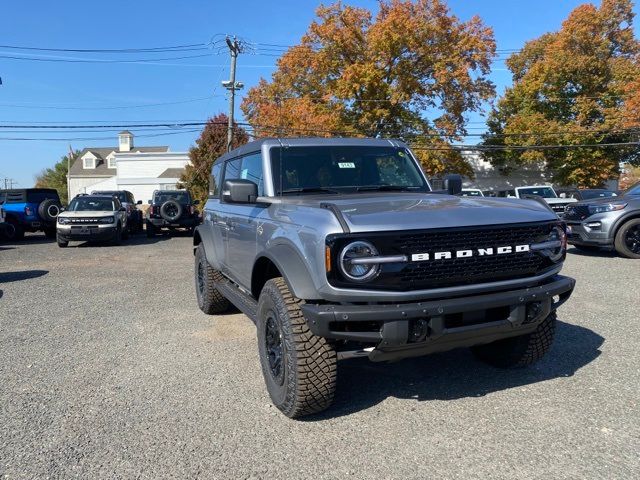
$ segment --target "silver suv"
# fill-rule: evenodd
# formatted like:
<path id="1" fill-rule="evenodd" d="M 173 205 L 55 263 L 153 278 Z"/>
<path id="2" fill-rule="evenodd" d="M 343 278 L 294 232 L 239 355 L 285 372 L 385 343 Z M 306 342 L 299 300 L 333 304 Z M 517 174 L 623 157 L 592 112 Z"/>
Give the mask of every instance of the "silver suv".
<path id="1" fill-rule="evenodd" d="M 196 297 L 202 312 L 221 315 L 233 304 L 256 322 L 260 363 L 272 402 L 290 418 L 324 410 L 332 401 L 336 384 L 337 360 L 366 355 L 371 361 L 390 361 L 461 347 L 471 347 L 478 358 L 500 367 L 528 366 L 547 352 L 554 336 L 557 308 L 570 297 L 575 280 L 559 275 L 566 252 L 565 226 L 547 206 L 539 201 L 455 196 L 461 189 L 460 177 L 450 176 L 445 182 L 446 191 L 433 192 L 414 155 L 403 142 L 379 139 L 266 139 L 247 144 L 215 160 L 210 177 L 210 195 L 204 210 L 204 221 L 194 233 Z"/>
<path id="2" fill-rule="evenodd" d="M 82 194 L 75 197 L 70 203 L 67 209 L 63 209 L 57 218 L 57 240 L 58 246 L 63 248 L 68 246 L 69 241 L 110 241 L 117 245 L 128 236 L 126 208 L 122 205 L 117 197 L 105 195 L 90 195 Z"/>
<path id="3" fill-rule="evenodd" d="M 628 189 L 619 196 L 575 203 L 566 207 L 564 218 L 568 226 L 568 242 L 581 250 L 615 249 L 620 255 L 630 258 L 640 259 L 640 182 Z"/>

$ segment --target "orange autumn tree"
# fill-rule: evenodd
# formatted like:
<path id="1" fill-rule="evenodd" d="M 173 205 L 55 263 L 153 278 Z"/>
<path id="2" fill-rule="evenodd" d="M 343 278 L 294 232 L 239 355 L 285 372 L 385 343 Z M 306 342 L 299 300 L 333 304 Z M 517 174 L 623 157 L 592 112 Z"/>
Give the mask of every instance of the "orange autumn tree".
<path id="1" fill-rule="evenodd" d="M 638 146 L 578 147 L 584 145 L 634 142 L 638 135 L 628 128 L 639 127 L 638 104 L 640 69 L 640 44 L 634 36 L 632 4 L 631 0 L 603 0 L 599 9 L 590 4 L 581 5 L 571 12 L 559 31 L 546 34 L 527 43 L 521 51 L 512 55 L 506 62 L 513 75 L 513 84 L 498 101 L 488 120 L 489 132 L 483 144 L 494 147 L 549 145 L 562 145 L 570 148 L 534 149 L 517 148 L 504 150 L 489 151 L 485 154 L 493 163 L 507 173 L 513 168 L 528 164 L 539 164 L 551 172 L 556 183 L 592 187 L 602 186 L 608 179 L 618 177 L 620 162 L 638 163 L 639 157 Z"/>
<path id="2" fill-rule="evenodd" d="M 448 147 L 452 141 L 460 141 L 466 133 L 465 113 L 480 110 L 482 103 L 494 96 L 494 86 L 488 78 L 490 63 L 495 51 L 493 33 L 477 16 L 464 23 L 452 15 L 444 2 L 437 0 L 381 0 L 375 17 L 368 9 L 347 6 L 340 2 L 317 8 L 317 20 L 313 22 L 299 44 L 290 48 L 279 60 L 271 81 L 263 80 L 249 91 L 242 105 L 244 114 L 258 136 L 335 135 L 401 137 L 420 147 L 416 151 L 429 174 L 438 173 L 445 169 L 471 175 L 471 169 L 458 152 Z"/>

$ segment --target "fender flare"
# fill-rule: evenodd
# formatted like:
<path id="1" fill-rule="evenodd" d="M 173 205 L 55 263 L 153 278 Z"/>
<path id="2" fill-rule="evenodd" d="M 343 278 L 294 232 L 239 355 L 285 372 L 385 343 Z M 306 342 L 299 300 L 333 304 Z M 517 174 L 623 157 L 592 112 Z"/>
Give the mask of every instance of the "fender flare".
<path id="1" fill-rule="evenodd" d="M 289 245 L 283 244 L 278 244 L 263 252 L 256 258 L 256 262 L 261 258 L 266 257 L 276 266 L 284 278 L 294 296 L 301 299 L 308 300 L 313 300 L 321 298 L 313 281 L 313 277 L 309 269 L 297 250 Z"/>
<path id="2" fill-rule="evenodd" d="M 633 210 L 617 219 L 612 226 L 610 230 L 610 239 L 615 242 L 615 238 L 621 226 L 629 220 L 636 218 L 640 218 L 640 210 Z"/>
<path id="3" fill-rule="evenodd" d="M 201 242 L 204 246 L 205 256 L 207 261 L 211 267 L 217 270 L 221 270 L 221 267 L 215 254 L 215 248 L 213 236 L 210 228 L 203 228 L 203 224 L 196 227 L 193 236 L 193 251 L 195 256 L 195 250 Z"/>

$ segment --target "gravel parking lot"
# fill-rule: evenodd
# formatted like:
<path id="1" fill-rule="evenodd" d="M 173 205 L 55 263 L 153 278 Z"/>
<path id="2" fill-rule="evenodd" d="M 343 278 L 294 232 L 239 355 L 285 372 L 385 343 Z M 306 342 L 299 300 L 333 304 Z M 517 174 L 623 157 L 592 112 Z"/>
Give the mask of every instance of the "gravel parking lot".
<path id="1" fill-rule="evenodd" d="M 193 287 L 190 237 L 134 238 L 120 247 L 75 245 L 65 250 L 35 234 L 21 244 L 0 243 L 0 476 L 7 478 L 346 478 L 637 478 L 640 471 L 640 350 L 637 343 L 640 337 L 640 262 L 605 253 L 586 255 L 571 249 L 564 272 L 578 279 L 574 296 L 562 309 L 555 345 L 546 359 L 528 370 L 500 371 L 477 362 L 466 349 L 390 364 L 373 364 L 361 359 L 340 363 L 337 402 L 328 412 L 300 421 L 288 420 L 271 405 L 260 371 L 253 323 L 239 313 L 212 318 L 198 311 Z"/>

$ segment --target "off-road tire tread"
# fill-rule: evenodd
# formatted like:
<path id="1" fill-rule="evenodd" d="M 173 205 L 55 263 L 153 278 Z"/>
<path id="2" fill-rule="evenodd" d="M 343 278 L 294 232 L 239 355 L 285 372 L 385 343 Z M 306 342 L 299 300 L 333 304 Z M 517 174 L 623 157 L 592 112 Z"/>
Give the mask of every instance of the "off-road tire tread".
<path id="1" fill-rule="evenodd" d="M 614 244 L 615 249 L 618 254 L 627 258 L 637 259 L 640 258 L 640 255 L 636 254 L 628 248 L 626 244 L 625 239 L 626 230 L 633 224 L 640 222 L 640 219 L 636 218 L 633 218 L 624 223 L 618 230 L 615 237 Z"/>
<path id="2" fill-rule="evenodd" d="M 316 336 L 310 330 L 299 306 L 305 302 L 293 296 L 286 282 L 281 276 L 268 281 L 262 290 L 262 294 L 272 295 L 276 300 L 276 307 L 280 310 L 280 314 L 285 313 L 282 319 L 283 336 L 290 339 L 293 353 L 293 364 L 289 363 L 289 378 L 284 381 L 289 383 L 289 390 L 284 405 L 276 405 L 287 417 L 294 418 L 320 412 L 329 407 L 333 401 L 336 388 L 337 366 L 337 359 L 335 349 L 325 338 Z"/>
<path id="3" fill-rule="evenodd" d="M 204 261 L 205 267 L 205 290 L 203 294 L 203 304 L 199 306 L 202 311 L 209 315 L 224 313 L 229 309 L 230 303 L 215 287 L 216 284 L 227 280 L 221 273 L 210 266 L 206 260 L 203 244 L 199 244 L 196 250 L 196 262 Z M 196 281 L 197 283 L 197 269 L 196 271 Z M 199 287 L 196 283 L 196 289 Z"/>
<path id="4" fill-rule="evenodd" d="M 557 316 L 555 311 L 547 316 L 538 326 L 534 331 L 528 334 L 516 337 L 509 338 L 488 344 L 472 347 L 473 353 L 481 360 L 493 366 L 501 368 L 522 368 L 531 365 L 541 359 L 549 350 L 553 342 L 555 332 Z"/>

